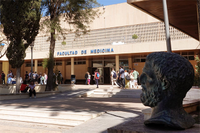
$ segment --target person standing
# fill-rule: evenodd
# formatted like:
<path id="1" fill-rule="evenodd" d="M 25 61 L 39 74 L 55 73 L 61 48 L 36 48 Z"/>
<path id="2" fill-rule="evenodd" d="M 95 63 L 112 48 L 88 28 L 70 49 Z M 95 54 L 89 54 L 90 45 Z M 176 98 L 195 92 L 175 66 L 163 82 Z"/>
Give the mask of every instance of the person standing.
<path id="1" fill-rule="evenodd" d="M 10 71 L 8 71 L 7 78 L 7 84 L 12 84 L 12 77 Z"/>
<path id="2" fill-rule="evenodd" d="M 29 78 L 30 79 L 31 79 L 32 73 L 30 69 Z"/>
<path id="3" fill-rule="evenodd" d="M 28 70 L 27 72 L 26 70 L 25 78 L 24 78 L 27 82 L 29 79 Z"/>
<path id="4" fill-rule="evenodd" d="M 37 84 L 38 82 L 38 75 L 36 71 L 35 71 L 34 75 L 34 79 Z"/>
<path id="5" fill-rule="evenodd" d="M 45 72 L 44 74 L 44 83 L 46 86 L 47 82 L 47 76 Z"/>
<path id="6" fill-rule="evenodd" d="M 90 85 L 91 76 L 89 72 L 88 73 L 88 79 L 87 77 L 88 81 L 88 85 Z"/>
<path id="7" fill-rule="evenodd" d="M 120 77 L 120 81 L 122 86 L 121 89 L 124 89 L 125 87 L 125 81 L 124 76 L 125 78 L 124 74 L 124 70 L 122 66 L 120 66 L 120 71 L 119 69 Z"/>
<path id="8" fill-rule="evenodd" d="M 133 85 L 136 90 L 138 87 L 137 79 L 139 75 L 139 74 L 133 67 L 133 76 L 134 78 L 133 83 L 134 81 Z"/>
<path id="9" fill-rule="evenodd" d="M 88 72 L 86 72 L 85 77 L 86 82 L 85 83 L 87 86 L 88 82 Z"/>
<path id="10" fill-rule="evenodd" d="M 112 88 L 114 84 L 117 86 L 118 86 L 116 82 L 117 76 L 116 72 L 115 71 L 113 67 L 111 73 L 111 78 Z"/>
<path id="11" fill-rule="evenodd" d="M 98 85 L 98 81 L 100 77 L 100 75 L 98 69 L 96 69 L 95 72 L 95 79 L 97 86 L 97 88 L 99 88 Z"/>
<path id="12" fill-rule="evenodd" d="M 2 72 L 1 76 L 2 82 L 4 85 L 5 83 L 5 75 L 3 71 Z"/>

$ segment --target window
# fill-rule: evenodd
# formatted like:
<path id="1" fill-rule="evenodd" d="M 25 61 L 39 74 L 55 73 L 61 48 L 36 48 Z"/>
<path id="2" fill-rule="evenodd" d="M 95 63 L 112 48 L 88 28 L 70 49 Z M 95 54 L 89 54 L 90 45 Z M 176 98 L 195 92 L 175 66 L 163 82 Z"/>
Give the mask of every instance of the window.
<path id="1" fill-rule="evenodd" d="M 69 60 L 67 63 L 66 61 L 66 65 L 71 65 L 71 62 Z"/>
<path id="2" fill-rule="evenodd" d="M 139 55 L 141 56 L 133 57 L 133 62 L 145 62 L 146 60 L 146 56 L 148 55 Z"/>
<path id="3" fill-rule="evenodd" d="M 62 65 L 62 61 L 55 61 L 55 65 L 57 66 L 61 66 Z"/>
<path id="4" fill-rule="evenodd" d="M 74 61 L 74 65 L 79 65 L 86 64 L 86 61 Z M 67 61 L 69 62 L 66 62 L 66 65 L 71 65 L 71 61 Z"/>
<path id="5" fill-rule="evenodd" d="M 194 52 L 182 52 L 181 55 L 187 59 L 190 60 L 194 60 Z"/>
<path id="6" fill-rule="evenodd" d="M 86 64 L 86 61 L 78 61 L 77 64 Z"/>
<path id="7" fill-rule="evenodd" d="M 119 63 L 120 66 L 129 66 L 128 61 L 129 60 L 120 60 Z"/>
<path id="8" fill-rule="evenodd" d="M 29 62 L 25 64 L 25 67 L 31 67 L 31 62 L 30 64 Z M 33 66 L 34 68 L 34 64 L 33 62 Z"/>
<path id="9" fill-rule="evenodd" d="M 42 62 L 38 62 L 38 66 L 42 66 Z"/>

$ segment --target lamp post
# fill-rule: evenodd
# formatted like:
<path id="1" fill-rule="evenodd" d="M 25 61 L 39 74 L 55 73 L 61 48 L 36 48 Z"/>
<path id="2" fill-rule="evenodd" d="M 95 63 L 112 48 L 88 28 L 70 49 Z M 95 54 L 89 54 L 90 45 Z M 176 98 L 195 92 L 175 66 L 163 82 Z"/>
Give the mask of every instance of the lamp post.
<path id="1" fill-rule="evenodd" d="M 33 52 L 34 42 L 33 42 L 30 44 L 31 48 L 31 79 L 33 79 L 33 73 L 32 75 L 33 71 Z"/>
<path id="2" fill-rule="evenodd" d="M 170 37 L 169 24 L 168 12 L 167 7 L 167 1 L 165 0 L 163 0 L 163 6 L 164 20 L 165 26 L 166 38 L 167 48 L 167 52 L 172 52 L 171 49 L 171 41 Z"/>

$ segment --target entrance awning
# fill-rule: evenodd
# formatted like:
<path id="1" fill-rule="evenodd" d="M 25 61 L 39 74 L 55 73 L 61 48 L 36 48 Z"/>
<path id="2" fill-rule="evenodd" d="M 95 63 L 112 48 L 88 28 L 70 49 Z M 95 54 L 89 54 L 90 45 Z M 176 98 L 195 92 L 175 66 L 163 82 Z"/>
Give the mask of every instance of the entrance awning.
<path id="1" fill-rule="evenodd" d="M 198 40 L 199 40 L 198 30 L 197 11 L 197 0 L 167 0 L 167 2 L 169 21 L 170 25 L 176 28 L 190 36 Z M 133 6 L 162 21 L 164 21 L 163 8 L 162 0 L 127 0 L 128 3 Z"/>

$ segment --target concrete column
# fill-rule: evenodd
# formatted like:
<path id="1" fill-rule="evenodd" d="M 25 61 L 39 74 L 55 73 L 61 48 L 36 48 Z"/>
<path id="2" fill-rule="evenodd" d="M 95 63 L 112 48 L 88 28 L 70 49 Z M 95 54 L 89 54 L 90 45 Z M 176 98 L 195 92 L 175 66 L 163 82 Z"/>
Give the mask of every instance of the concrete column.
<path id="1" fill-rule="evenodd" d="M 37 69 L 38 71 L 38 60 L 35 60 L 34 67 L 34 72 L 37 72 L 38 73 Z"/>
<path id="2" fill-rule="evenodd" d="M 86 70 L 84 71 L 88 71 L 88 67 L 90 67 L 89 61 L 90 60 L 86 59 Z"/>
<path id="3" fill-rule="evenodd" d="M 133 69 L 132 68 L 132 58 L 130 56 L 128 59 L 129 68 Z"/>
<path id="4" fill-rule="evenodd" d="M 74 58 L 71 58 L 71 75 L 74 75 Z"/>
<path id="5" fill-rule="evenodd" d="M 66 61 L 64 59 L 62 62 L 62 70 L 63 74 L 62 72 L 63 79 L 63 83 L 65 81 L 66 77 Z"/>
<path id="6" fill-rule="evenodd" d="M 117 72 L 119 69 L 119 55 L 117 55 L 116 54 L 115 59 L 116 68 L 115 68 Z"/>
<path id="7" fill-rule="evenodd" d="M 4 71 L 5 75 L 5 83 L 7 83 L 7 76 L 9 69 L 9 62 L 8 61 L 4 61 L 3 63 L 2 61 L 2 71 Z"/>

